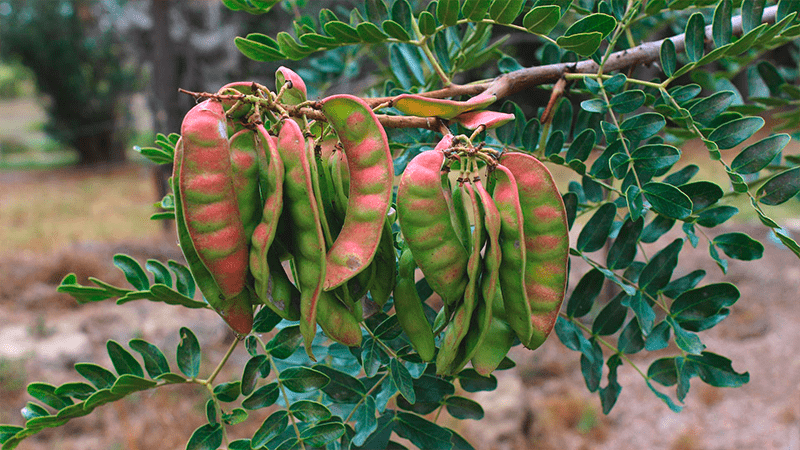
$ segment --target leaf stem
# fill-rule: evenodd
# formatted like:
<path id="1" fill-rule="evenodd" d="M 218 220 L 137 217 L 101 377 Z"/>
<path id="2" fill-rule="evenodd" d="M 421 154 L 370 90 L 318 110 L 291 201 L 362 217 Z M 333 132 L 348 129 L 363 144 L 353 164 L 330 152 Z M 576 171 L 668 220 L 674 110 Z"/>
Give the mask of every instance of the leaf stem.
<path id="1" fill-rule="evenodd" d="M 205 380 L 204 384 L 210 386 L 223 367 L 227 362 L 229 358 L 239 343 L 244 337 L 237 335 L 235 340 L 234 340 L 221 360 L 209 377 Z"/>
<path id="2" fill-rule="evenodd" d="M 276 382 L 280 390 L 286 404 L 286 409 L 291 420 L 291 423 L 301 447 L 301 449 L 306 450 L 304 442 L 301 438 L 301 434 L 297 425 L 296 419 L 290 410 L 289 398 L 287 393 L 283 384 L 280 380 L 279 376 L 276 376 Z M 273 372 L 277 373 L 278 375 L 279 371 L 271 355 L 266 355 L 269 359 Z"/>

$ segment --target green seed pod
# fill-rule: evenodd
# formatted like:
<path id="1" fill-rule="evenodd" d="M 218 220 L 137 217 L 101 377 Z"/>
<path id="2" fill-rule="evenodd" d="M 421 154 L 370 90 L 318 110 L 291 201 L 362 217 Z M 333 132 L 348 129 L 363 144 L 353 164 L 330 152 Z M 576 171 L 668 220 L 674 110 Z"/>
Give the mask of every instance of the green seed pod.
<path id="1" fill-rule="evenodd" d="M 417 292 L 415 284 L 415 274 L 416 264 L 410 251 L 406 249 L 401 255 L 399 263 L 397 277 L 393 295 L 395 312 L 399 323 L 408 338 L 411 345 L 423 361 L 432 361 L 436 348 L 432 329 L 426 318 L 420 297 Z"/>

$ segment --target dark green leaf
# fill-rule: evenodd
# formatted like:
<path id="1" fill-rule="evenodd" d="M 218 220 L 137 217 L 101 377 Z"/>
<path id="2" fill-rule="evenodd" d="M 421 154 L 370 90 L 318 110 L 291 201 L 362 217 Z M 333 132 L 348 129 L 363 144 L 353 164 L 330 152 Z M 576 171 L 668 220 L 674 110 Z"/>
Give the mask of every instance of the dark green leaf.
<path id="1" fill-rule="evenodd" d="M 489 9 L 489 14 L 492 19 L 498 23 L 503 24 L 509 24 L 513 22 L 520 13 L 525 0 L 493 0 Z"/>
<path id="2" fill-rule="evenodd" d="M 768 205 L 779 205 L 789 200 L 800 192 L 800 167 L 794 167 L 778 174 L 772 177 L 758 189 L 756 196 L 759 202 Z"/>
<path id="3" fill-rule="evenodd" d="M 258 409 L 270 406 L 276 402 L 279 396 L 280 392 L 278 384 L 274 382 L 261 387 L 256 390 L 250 395 L 242 401 L 242 407 L 251 410 Z"/>
<path id="4" fill-rule="evenodd" d="M 46 383 L 32 383 L 27 386 L 27 391 L 29 395 L 45 404 L 46 405 L 58 410 L 62 409 L 73 404 L 72 400 L 68 397 L 64 396 L 60 396 L 56 394 L 56 387 Z"/>
<path id="5" fill-rule="evenodd" d="M 785 134 L 771 136 L 761 140 L 749 146 L 737 155 L 731 163 L 731 169 L 736 172 L 742 174 L 747 174 L 756 173 L 765 168 L 778 156 L 791 139 L 789 135 Z"/>
<path id="6" fill-rule="evenodd" d="M 592 325 L 592 333 L 598 335 L 610 335 L 618 331 L 624 322 L 627 314 L 627 308 L 620 303 L 624 297 L 624 293 L 621 293 L 613 299 L 599 312 Z"/>
<path id="7" fill-rule="evenodd" d="M 110 371 L 98 365 L 90 363 L 76 363 L 74 366 L 77 372 L 95 386 L 98 390 L 110 388 L 116 380 L 116 376 Z"/>
<path id="8" fill-rule="evenodd" d="M 364 22 L 356 25 L 356 30 L 359 36 L 364 42 L 373 43 L 377 43 L 382 42 L 389 37 L 376 25 L 370 22 Z M 301 36 L 301 41 L 303 40 Z"/>
<path id="9" fill-rule="evenodd" d="M 652 206 L 655 211 L 664 216 L 677 219 L 682 219 L 689 216 L 692 211 L 692 203 L 690 198 L 679 189 L 674 186 L 665 183 L 655 182 L 649 182 L 642 187 L 645 197 Z"/>
<path id="10" fill-rule="evenodd" d="M 569 27 L 563 36 L 569 36 L 597 32 L 601 33 L 601 39 L 605 38 L 613 31 L 616 26 L 616 19 L 612 16 L 605 14 L 596 13 L 587 16 L 579 20 Z"/>
<path id="11" fill-rule="evenodd" d="M 607 386 L 600 389 L 600 396 L 602 409 L 604 414 L 608 414 L 610 412 L 617 400 L 622 388 L 617 379 L 617 368 L 623 363 L 619 355 L 613 355 L 607 360 L 607 365 L 609 369 Z"/>
<path id="12" fill-rule="evenodd" d="M 466 0 L 462 6 L 462 12 L 465 17 L 471 20 L 475 21 L 479 21 L 483 19 L 488 11 L 491 4 L 491 0 Z"/>
<path id="13" fill-rule="evenodd" d="M 375 375 L 382 364 L 388 364 L 388 356 L 378 342 L 371 337 L 366 337 L 362 343 L 362 351 L 361 356 L 365 373 L 369 377 Z"/>
<path id="14" fill-rule="evenodd" d="M 713 243 L 723 251 L 729 257 L 740 260 L 747 261 L 759 259 L 763 256 L 764 246 L 759 242 L 753 239 L 746 234 L 738 232 L 733 232 L 720 235 L 713 239 Z"/>
<path id="15" fill-rule="evenodd" d="M 333 21 L 334 22 L 329 22 L 323 25 L 324 30 L 327 34 L 336 39 L 338 43 L 347 44 L 360 43 L 361 41 L 359 34 L 355 28 L 343 22 Z"/>
<path id="16" fill-rule="evenodd" d="M 690 289 L 692 289 L 705 277 L 706 273 L 703 269 L 698 269 L 680 278 L 673 280 L 664 287 L 662 291 L 666 297 L 675 298 Z"/>
<path id="17" fill-rule="evenodd" d="M 301 393 L 314 391 L 322 388 L 329 383 L 330 379 L 326 375 L 319 371 L 304 367 L 291 367 L 282 371 L 278 377 L 285 387 L 293 392 Z"/>
<path id="18" fill-rule="evenodd" d="M 686 26 L 685 35 L 685 48 L 687 56 L 691 62 L 695 62 L 701 59 L 704 52 L 705 22 L 702 14 L 698 12 L 693 14 L 689 19 Z"/>
<path id="19" fill-rule="evenodd" d="M 662 358 L 657 360 L 650 364 L 647 372 L 647 376 L 663 386 L 672 386 L 676 384 L 678 375 L 674 357 L 670 357 L 668 358 Z"/>
<path id="20" fill-rule="evenodd" d="M 611 99 L 609 104 L 614 111 L 621 114 L 625 114 L 630 113 L 636 110 L 644 104 L 646 97 L 643 91 L 639 90 L 629 90 L 616 95 Z"/>
<path id="21" fill-rule="evenodd" d="M 624 134 L 626 138 L 632 141 L 641 141 L 650 138 L 656 134 L 666 125 L 666 121 L 661 114 L 653 112 L 647 112 L 627 119 L 620 124 L 620 131 Z"/>
<path id="22" fill-rule="evenodd" d="M 33 418 L 51 416 L 48 410 L 39 404 L 28 402 L 25 407 L 24 406 L 20 412 L 23 418 L 27 421 L 33 419 Z"/>
<path id="23" fill-rule="evenodd" d="M 722 0 L 715 9 L 712 22 L 712 34 L 715 46 L 720 47 L 730 43 L 732 35 L 732 27 L 731 23 L 732 9 L 732 5 L 731 0 Z"/>
<path id="24" fill-rule="evenodd" d="M 241 408 L 235 408 L 229 413 L 224 413 L 222 419 L 225 424 L 231 425 L 235 425 L 244 422 L 249 416 L 245 410 Z M 234 449 L 232 442 L 229 448 Z"/>
<path id="25" fill-rule="evenodd" d="M 743 0 L 741 11 L 742 15 L 742 26 L 744 33 L 747 33 L 761 25 L 763 11 L 766 0 Z"/>
<path id="26" fill-rule="evenodd" d="M 282 31 L 277 34 L 276 39 L 279 45 L 281 52 L 288 58 L 294 60 L 299 60 L 305 58 L 315 50 L 310 47 L 298 43 L 288 32 Z"/>
<path id="27" fill-rule="evenodd" d="M 591 345 L 581 348 L 582 354 L 580 359 L 581 371 L 588 390 L 595 393 L 599 388 L 602 377 L 603 359 L 602 349 L 595 339 L 593 338 L 589 340 Z"/>
<path id="28" fill-rule="evenodd" d="M 194 298 L 195 290 L 196 288 L 194 280 L 188 268 L 174 261 L 171 260 L 167 262 L 169 267 L 175 275 L 176 280 L 175 284 L 177 290 L 181 294 L 189 298 Z"/>
<path id="29" fill-rule="evenodd" d="M 674 43 L 669 39 L 664 39 L 660 48 L 660 59 L 663 71 L 667 77 L 671 77 L 675 70 L 677 65 L 677 56 Z"/>
<path id="30" fill-rule="evenodd" d="M 749 373 L 747 372 L 741 374 L 734 371 L 730 360 L 720 355 L 709 352 L 703 352 L 699 355 L 687 355 L 686 359 L 694 366 L 694 369 L 702 381 L 712 386 L 719 387 L 739 387 L 749 382 Z"/>
<path id="31" fill-rule="evenodd" d="M 114 265 L 116 266 L 123 272 L 127 281 L 135 288 L 140 291 L 149 289 L 150 284 L 148 278 L 144 270 L 138 262 L 129 256 L 124 254 L 117 254 L 113 256 Z"/>
<path id="32" fill-rule="evenodd" d="M 268 333 L 283 319 L 268 307 L 262 307 L 254 317 L 253 328 L 253 332 L 258 333 Z"/>
<path id="33" fill-rule="evenodd" d="M 436 20 L 432 14 L 428 11 L 424 11 L 419 14 L 418 20 L 418 26 L 422 34 L 426 36 L 430 36 L 434 34 L 436 30 Z"/>
<path id="34" fill-rule="evenodd" d="M 675 222 L 675 219 L 660 215 L 657 215 L 644 229 L 640 238 L 641 242 L 648 243 L 652 243 L 656 241 L 673 227 Z"/>
<path id="35" fill-rule="evenodd" d="M 625 198 L 629 212 L 630 218 L 634 221 L 641 219 L 643 220 L 644 215 L 646 214 L 646 210 L 644 204 L 643 196 L 640 189 L 635 185 L 630 185 L 626 191 Z"/>
<path id="36" fill-rule="evenodd" d="M 113 365 L 118 375 L 131 374 L 140 377 L 144 376 L 144 371 L 138 361 L 134 358 L 132 354 L 126 350 L 118 343 L 110 339 L 107 343 L 107 350 Z"/>
<path id="37" fill-rule="evenodd" d="M 182 327 L 179 331 L 180 339 L 177 350 L 177 363 L 179 368 L 183 374 L 190 378 L 194 378 L 198 375 L 201 361 L 201 352 L 199 343 L 193 332 L 186 327 Z"/>
<path id="38" fill-rule="evenodd" d="M 623 353 L 632 354 L 641 351 L 644 347 L 644 338 L 636 316 L 629 321 L 620 334 L 618 342 L 618 347 Z"/>
<path id="39" fill-rule="evenodd" d="M 603 99 L 595 98 L 583 101 L 580 105 L 582 109 L 589 112 L 600 113 L 605 113 L 607 109 L 607 105 Z"/>
<path id="40" fill-rule="evenodd" d="M 262 62 L 282 60 L 286 57 L 281 51 L 276 41 L 269 37 L 264 35 L 259 35 L 272 42 L 265 43 L 263 39 L 256 40 L 253 34 L 247 36 L 247 38 L 237 37 L 234 39 L 234 43 L 238 50 L 245 56 L 253 60 Z"/>
<path id="41" fill-rule="evenodd" d="M 596 134 L 593 129 L 586 129 L 576 137 L 575 137 L 566 154 L 565 159 L 568 163 L 574 160 L 584 161 L 588 158 L 595 144 Z"/>
<path id="42" fill-rule="evenodd" d="M 749 138 L 765 124 L 764 119 L 760 117 L 745 117 L 724 123 L 713 130 L 709 136 L 709 140 L 714 141 L 721 150 L 733 148 Z"/>
<path id="43" fill-rule="evenodd" d="M 699 170 L 698 166 L 694 164 L 691 164 L 675 172 L 664 178 L 663 182 L 670 184 L 674 186 L 679 186 L 689 181 L 696 175 Z"/>
<path id="44" fill-rule="evenodd" d="M 583 276 L 573 291 L 568 301 L 566 312 L 569 317 L 581 317 L 589 313 L 595 300 L 600 293 L 602 289 L 605 279 L 604 275 L 596 269 L 592 269 Z"/>
<path id="45" fill-rule="evenodd" d="M 638 292 L 629 300 L 630 307 L 636 316 L 639 328 L 644 336 L 649 336 L 653 329 L 653 325 L 656 317 L 653 309 L 650 305 L 647 300 L 645 300 L 640 292 Z"/>
<path id="46" fill-rule="evenodd" d="M 692 200 L 692 212 L 694 213 L 704 209 L 712 205 L 722 198 L 724 193 L 720 187 L 714 183 L 707 181 L 698 181 L 698 182 L 683 184 L 678 188 Z"/>
<path id="47" fill-rule="evenodd" d="M 154 282 L 157 284 L 162 284 L 168 287 L 172 288 L 172 278 L 167 268 L 164 264 L 156 260 L 150 259 L 146 261 L 145 268 L 146 266 L 147 270 L 154 274 Z"/>
<path id="48" fill-rule="evenodd" d="M 392 358 L 389 364 L 389 368 L 391 375 L 393 381 L 398 390 L 409 403 L 413 405 L 416 401 L 416 396 L 414 390 L 414 381 L 407 369 L 401 362 L 394 358 Z"/>
<path id="49" fill-rule="evenodd" d="M 647 292 L 653 294 L 667 285 L 677 264 L 679 254 L 683 245 L 683 239 L 675 239 L 674 241 L 653 256 L 643 269 L 639 279 L 639 286 Z"/>
<path id="50" fill-rule="evenodd" d="M 293 325 L 281 329 L 265 346 L 265 351 L 275 358 L 280 359 L 285 359 L 290 357 L 299 347 L 302 343 L 302 336 L 299 329 L 299 325 Z"/>
<path id="51" fill-rule="evenodd" d="M 394 430 L 399 436 L 407 439 L 419 448 L 423 448 L 427 450 L 450 450 L 451 446 L 450 441 L 451 435 L 450 431 L 423 418 L 415 414 L 404 412 L 398 412 L 396 418 Z M 505 0 L 495 0 L 496 2 Z"/>
<path id="52" fill-rule="evenodd" d="M 666 348 L 669 344 L 669 340 L 671 333 L 670 325 L 666 321 L 662 321 L 654 327 L 651 332 L 647 337 L 645 343 L 645 349 L 649 351 L 657 351 Z"/>
<path id="53" fill-rule="evenodd" d="M 289 412 L 296 418 L 301 421 L 308 422 L 317 422 L 329 419 L 332 415 L 331 411 L 321 403 L 308 400 L 300 400 L 290 405 Z"/>
<path id="54" fill-rule="evenodd" d="M 669 169 L 680 160 L 681 151 L 672 146 L 664 144 L 652 144 L 642 146 L 636 149 L 631 155 L 631 160 L 634 164 L 634 168 L 638 171 L 645 171 L 655 173 L 661 173 Z"/>
<path id="55" fill-rule="evenodd" d="M 523 18 L 523 26 L 532 33 L 546 35 L 555 28 L 561 17 L 560 8 L 555 5 L 543 5 L 532 8 Z"/>
<path id="56" fill-rule="evenodd" d="M 391 8 L 391 19 L 400 25 L 407 30 L 412 30 L 412 12 L 410 4 L 407 0 L 395 0 Z"/>
<path id="57" fill-rule="evenodd" d="M 186 446 L 186 450 L 217 450 L 222 445 L 223 437 L 223 430 L 221 424 L 205 424 L 194 431 Z"/>
<path id="58" fill-rule="evenodd" d="M 736 98 L 736 94 L 731 91 L 721 91 L 716 93 L 693 104 L 688 110 L 694 120 L 703 124 L 707 124 L 714 120 L 721 114 L 726 111 Z"/>
<path id="59" fill-rule="evenodd" d="M 206 403 L 205 410 L 206 408 L 206 418 L 210 424 L 215 424 L 220 423 L 217 416 L 217 412 L 215 400 L 211 397 Z"/>
<path id="60" fill-rule="evenodd" d="M 325 365 L 317 365 L 312 368 L 324 374 L 331 380 L 322 389 L 335 403 L 346 403 L 353 404 L 362 399 L 366 392 L 366 388 L 361 381 L 350 375 Z"/>
<path id="61" fill-rule="evenodd" d="M 446 398 L 444 403 L 449 414 L 455 418 L 461 420 L 473 419 L 474 420 L 481 420 L 484 416 L 484 411 L 480 404 L 470 399 L 458 396 L 451 396 Z"/>
<path id="62" fill-rule="evenodd" d="M 376 417 L 376 407 L 374 398 L 371 396 L 366 396 L 353 414 L 353 419 L 355 423 L 356 434 L 352 438 L 352 442 L 357 446 L 362 446 L 365 442 L 378 428 L 378 421 Z"/>
<path id="63" fill-rule="evenodd" d="M 387 17 L 388 17 L 388 10 L 383 0 L 366 0 L 365 4 L 367 15 L 370 21 L 378 23 L 379 22 Z"/>
<path id="64" fill-rule="evenodd" d="M 346 432 L 345 427 L 342 423 L 334 422 L 327 423 L 321 424 L 305 429 L 300 436 L 306 446 L 313 448 L 323 447 L 341 437 Z"/>
<path id="65" fill-rule="evenodd" d="M 421 65 L 415 48 L 406 46 L 408 44 L 394 44 L 390 46 L 390 60 L 393 72 L 402 86 L 406 89 L 410 89 L 413 85 L 420 85 L 424 83 L 424 78 Z"/>
<path id="66" fill-rule="evenodd" d="M 457 377 L 461 387 L 464 391 L 468 392 L 491 391 L 497 388 L 497 379 L 492 375 L 485 377 L 479 374 L 473 369 L 465 369 L 458 373 Z"/>
<path id="67" fill-rule="evenodd" d="M 602 204 L 580 232 L 576 247 L 580 252 L 593 252 L 602 248 L 608 239 L 616 212 L 616 205 L 610 202 Z"/>
<path id="68" fill-rule="evenodd" d="M 671 316 L 667 316 L 666 320 L 675 333 L 675 342 L 679 348 L 688 353 L 699 355 L 705 348 L 697 335 L 682 328 Z"/>
<path id="69" fill-rule="evenodd" d="M 222 383 L 214 387 L 213 392 L 220 402 L 232 402 L 236 400 L 239 396 L 241 392 L 241 381 L 236 381 L 234 382 L 228 382 Z"/>
<path id="70" fill-rule="evenodd" d="M 152 379 L 162 374 L 170 371 L 168 362 L 165 356 L 157 346 L 140 339 L 134 339 L 129 342 L 129 346 L 142 355 L 147 373 Z"/>
<path id="71" fill-rule="evenodd" d="M 152 380 L 148 380 L 144 378 L 135 375 L 125 374 L 119 377 L 111 389 L 112 394 L 123 396 L 138 391 L 146 390 L 156 386 L 157 382 Z"/>
<path id="72" fill-rule="evenodd" d="M 581 33 L 568 36 L 562 36 L 556 39 L 558 46 L 565 50 L 574 52 L 581 56 L 588 56 L 594 53 L 598 49 L 603 38 L 602 32 L 591 32 L 589 33 Z"/>
<path id="73" fill-rule="evenodd" d="M 66 383 L 56 388 L 54 392 L 57 396 L 62 397 L 66 396 L 81 400 L 85 400 L 91 396 L 96 390 L 94 387 L 86 383 L 80 382 L 74 382 L 70 383 Z"/>
<path id="74" fill-rule="evenodd" d="M 556 131 L 551 134 L 547 141 L 545 148 L 545 156 L 556 155 L 561 152 L 563 146 L 564 140 L 564 133 L 560 131 Z"/>
<path id="75" fill-rule="evenodd" d="M 411 38 L 407 31 L 400 24 L 395 21 L 391 20 L 384 20 L 382 24 L 383 31 L 390 36 L 401 41 L 410 41 Z"/>
<path id="76" fill-rule="evenodd" d="M 629 219 L 624 222 L 619 232 L 617 237 L 609 250 L 607 260 L 608 268 L 614 270 L 627 268 L 632 262 L 636 255 L 638 240 L 644 225 L 644 221 L 642 217 L 633 221 Z"/>
<path id="77" fill-rule="evenodd" d="M 256 385 L 259 378 L 259 374 L 262 373 L 262 366 L 266 365 L 269 369 L 269 362 L 266 355 L 256 355 L 248 360 L 243 371 L 241 382 L 241 393 L 246 396 L 251 394 L 255 388 Z"/>
<path id="78" fill-rule="evenodd" d="M 339 46 L 338 42 L 334 38 L 327 36 L 314 33 L 307 33 L 309 34 L 304 34 L 298 38 L 302 44 L 307 46 L 311 48 L 322 49 L 330 48 L 334 48 Z M 283 55 L 282 57 L 277 59 L 283 59 Z"/>
<path id="79" fill-rule="evenodd" d="M 439 0 L 436 9 L 436 15 L 439 21 L 446 26 L 452 26 L 457 23 L 459 12 L 459 0 Z"/>

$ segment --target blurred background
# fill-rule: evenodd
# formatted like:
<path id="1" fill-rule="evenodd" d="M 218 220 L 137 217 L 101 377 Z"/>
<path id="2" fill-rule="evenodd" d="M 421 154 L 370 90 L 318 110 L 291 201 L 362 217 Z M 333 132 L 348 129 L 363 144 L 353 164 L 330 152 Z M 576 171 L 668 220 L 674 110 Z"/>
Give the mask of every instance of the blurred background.
<path id="1" fill-rule="evenodd" d="M 181 325 L 194 329 L 210 362 L 218 360 L 233 337 L 214 313 L 139 302 L 117 307 L 102 303 L 78 306 L 72 298 L 55 292 L 64 275 L 75 272 L 82 285 L 91 277 L 124 286 L 124 277 L 111 263 L 114 253 L 126 253 L 138 259 L 182 260 L 171 223 L 148 220 L 166 191 L 167 166 L 155 167 L 133 149 L 152 145 L 156 133 L 179 132 L 182 117 L 194 101 L 176 90 L 213 91 L 234 80 L 254 80 L 270 86 L 278 63 L 256 63 L 243 57 L 233 45 L 234 37 L 257 31 L 271 36 L 289 28 L 300 10 L 314 18 L 321 7 L 352 6 L 352 1 L 286 1 L 262 17 L 233 12 L 214 0 L 0 0 L 0 424 L 23 424 L 19 411 L 30 399 L 24 387 L 35 380 L 56 384 L 78 380 L 73 364 L 85 360 L 109 366 L 104 346 L 109 338 L 124 343 L 137 336 L 174 352 Z M 654 397 L 630 366 L 620 369 L 620 380 L 625 388 L 610 416 L 602 415 L 598 398 L 587 391 L 581 378 L 579 358 L 552 338 L 538 352 L 517 351 L 515 369 L 499 373 L 499 390 L 473 397 L 482 402 L 487 416 L 482 422 L 466 421 L 456 425 L 479 448 L 595 449 L 600 448 L 728 449 L 765 448 L 800 449 L 800 359 L 794 356 L 800 337 L 800 310 L 795 306 L 800 290 L 800 268 L 792 254 L 770 242 L 763 227 L 737 224 L 768 247 L 763 260 L 753 264 L 732 261 L 729 274 L 742 291 L 742 298 L 727 321 L 709 333 L 708 343 L 733 359 L 736 371 L 751 371 L 751 383 L 733 391 L 698 385 L 688 394 L 686 411 L 676 416 Z M 192 430 L 202 424 L 206 393 L 192 387 L 137 394 L 25 441 L 20 449 L 126 449 L 183 448 Z M 371 49 L 352 46 L 314 55 L 290 66 L 309 82 L 310 98 L 333 92 L 360 93 L 378 81 L 372 74 L 389 60 Z M 723 279 L 703 248 L 682 257 L 703 259 L 710 282 Z M 536 89 L 527 93 L 525 109 L 544 105 L 550 93 Z M 240 351 L 226 370 L 240 368 L 247 356 Z M 236 438 L 255 431 L 243 425 L 235 427 Z M 512 35 L 511 43 L 526 45 L 526 35 Z M 798 231 L 798 215 L 782 218 Z M 494 73 L 473 73 L 475 80 Z M 632 358 L 658 357 L 653 353 Z"/>

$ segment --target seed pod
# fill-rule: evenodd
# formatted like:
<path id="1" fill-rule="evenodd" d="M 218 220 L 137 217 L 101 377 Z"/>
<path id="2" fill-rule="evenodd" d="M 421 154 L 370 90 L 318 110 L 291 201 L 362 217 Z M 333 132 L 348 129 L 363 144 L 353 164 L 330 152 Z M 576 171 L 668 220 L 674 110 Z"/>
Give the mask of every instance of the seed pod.
<path id="1" fill-rule="evenodd" d="M 436 348 L 432 329 L 425 315 L 421 300 L 416 290 L 415 275 L 416 264 L 410 251 L 406 249 L 401 255 L 398 268 L 398 272 L 393 293 L 395 312 L 399 323 L 408 338 L 411 345 L 423 361 L 432 361 Z"/>
<path id="2" fill-rule="evenodd" d="M 401 178 L 397 195 L 398 222 L 406 242 L 417 264 L 422 271 L 431 287 L 448 304 L 455 304 L 463 295 L 467 282 L 467 263 L 469 256 L 457 236 L 450 218 L 450 212 L 441 183 L 441 168 L 444 161 L 444 154 L 436 149 L 419 154 L 409 163 Z"/>
<path id="3" fill-rule="evenodd" d="M 487 377 L 497 368 L 513 345 L 516 334 L 505 319 L 505 313 L 503 310 L 503 302 L 500 291 L 497 291 L 497 296 L 493 303 L 493 316 L 489 326 L 485 331 L 483 339 L 477 347 L 472 357 L 471 361 L 474 369 L 480 374 Z"/>
<path id="4" fill-rule="evenodd" d="M 501 163 L 507 166 L 517 181 L 524 220 L 524 230 L 526 254 L 526 262 L 524 276 L 530 308 L 533 331 L 532 338 L 528 341 L 522 341 L 529 349 L 534 349 L 542 344 L 554 327 L 557 316 L 566 291 L 568 269 L 569 239 L 565 208 L 561 197 L 550 173 L 544 165 L 532 156 L 521 153 L 506 153 L 500 158 Z"/>
<path id="5" fill-rule="evenodd" d="M 184 161 L 184 152 L 183 137 L 176 143 L 172 179 L 175 202 L 176 224 L 180 246 L 195 281 L 209 304 L 226 322 L 236 333 L 245 334 L 250 332 L 253 323 L 251 302 L 249 296 L 249 292 L 245 289 L 238 295 L 231 297 L 225 296 L 209 270 L 204 264 L 193 243 L 191 234 L 187 226 L 184 210 L 183 199 L 184 195 L 179 181 L 182 176 L 182 169 Z"/>
<path id="6" fill-rule="evenodd" d="M 322 329 L 329 338 L 346 346 L 355 347 L 361 345 L 362 338 L 361 329 L 358 318 L 344 305 L 334 297 L 332 293 L 323 291 L 320 295 L 318 305 L 317 321 Z"/>
<path id="7" fill-rule="evenodd" d="M 350 179 L 347 212 L 341 232 L 327 253 L 326 262 L 328 268 L 325 280 L 325 289 L 330 290 L 342 284 L 364 269 L 373 259 L 379 243 L 383 228 L 383 224 L 391 202 L 393 182 L 393 165 L 385 131 L 370 107 L 360 98 L 348 95 L 336 95 L 325 99 L 321 103 L 322 111 L 337 134 L 347 156 Z"/>
<path id="8" fill-rule="evenodd" d="M 370 291 L 372 299 L 376 304 L 382 307 L 388 300 L 395 285 L 397 273 L 396 265 L 397 259 L 397 254 L 394 245 L 392 232 L 390 223 L 388 218 L 384 222 L 384 227 L 378 249 L 372 263 L 375 267 L 375 274 Z"/>
<path id="9" fill-rule="evenodd" d="M 262 212 L 262 205 L 259 190 L 259 154 L 257 147 L 261 145 L 260 141 L 255 130 L 244 129 L 231 136 L 229 141 L 232 170 L 232 181 L 239 209 L 239 213 L 244 229 L 245 236 L 252 236 L 253 231 L 261 220 Z M 263 148 L 259 151 L 263 153 Z"/>
<path id="10" fill-rule="evenodd" d="M 493 198 L 501 217 L 501 227 L 499 240 L 502 256 L 499 279 L 506 312 L 508 316 L 509 323 L 519 337 L 521 342 L 530 342 L 532 331 L 530 306 L 526 296 L 526 291 L 524 274 L 526 260 L 523 221 L 518 188 L 514 176 L 504 165 L 498 165 L 492 175 L 496 181 L 493 194 Z"/>
<path id="11" fill-rule="evenodd" d="M 306 141 L 298 124 L 292 120 L 288 119 L 283 122 L 278 137 L 277 149 L 284 164 L 285 173 L 284 182 L 284 195 L 285 215 L 290 224 L 289 230 L 292 237 L 290 245 L 297 273 L 296 281 L 301 292 L 301 316 L 300 327 L 307 353 L 313 358 L 311 351 L 311 345 L 316 333 L 317 315 L 317 307 L 325 274 L 325 243 L 320 223 L 320 214 L 314 194 Z"/>
<path id="12" fill-rule="evenodd" d="M 280 90 L 286 82 L 291 82 L 291 87 L 286 90 L 283 95 L 282 100 L 283 104 L 296 105 L 302 102 L 306 101 L 307 93 L 306 85 L 300 76 L 292 70 L 282 66 L 277 69 L 275 74 L 276 90 Z"/>

